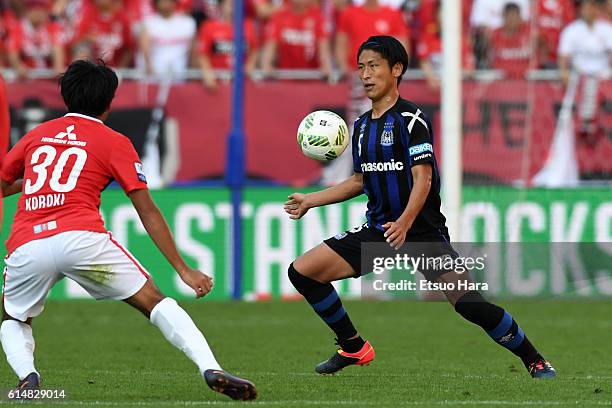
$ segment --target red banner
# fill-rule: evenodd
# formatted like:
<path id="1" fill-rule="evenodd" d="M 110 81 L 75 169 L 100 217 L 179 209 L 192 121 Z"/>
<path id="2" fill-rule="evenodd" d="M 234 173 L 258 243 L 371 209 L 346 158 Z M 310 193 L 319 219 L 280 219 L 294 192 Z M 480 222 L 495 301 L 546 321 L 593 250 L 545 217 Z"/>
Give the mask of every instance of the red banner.
<path id="1" fill-rule="evenodd" d="M 489 83 L 466 82 L 464 86 L 464 132 L 463 147 L 464 173 L 468 182 L 494 182 L 511 183 L 532 177 L 541 167 L 546 157 L 554 131 L 563 90 L 560 84 L 553 82 L 498 81 Z M 247 172 L 250 177 L 271 179 L 283 183 L 299 184 L 317 179 L 320 174 L 320 165 L 302 155 L 296 143 L 296 128 L 306 114 L 317 109 L 344 110 L 350 93 L 346 84 L 331 85 L 320 82 L 280 82 L 248 83 L 246 87 L 245 122 L 247 141 Z M 226 141 L 230 126 L 230 86 L 222 86 L 212 93 L 195 82 L 175 85 L 171 90 L 165 113 L 178 122 L 181 160 L 177 181 L 188 181 L 223 176 L 225 167 Z M 582 174 L 612 176 L 612 105 L 612 83 L 608 81 L 600 85 L 603 101 L 599 116 L 605 128 L 603 136 L 596 143 L 577 141 L 577 154 Z M 13 108 L 19 109 L 27 98 L 37 98 L 46 106 L 60 108 L 62 103 L 56 84 L 49 80 L 7 84 L 9 101 Z M 438 152 L 440 147 L 439 104 L 437 96 L 421 81 L 403 83 L 401 90 L 402 96 L 420 105 L 433 118 Z M 153 106 L 157 91 L 155 86 L 145 86 L 135 82 L 123 82 L 119 89 L 112 108 L 116 109 Z"/>

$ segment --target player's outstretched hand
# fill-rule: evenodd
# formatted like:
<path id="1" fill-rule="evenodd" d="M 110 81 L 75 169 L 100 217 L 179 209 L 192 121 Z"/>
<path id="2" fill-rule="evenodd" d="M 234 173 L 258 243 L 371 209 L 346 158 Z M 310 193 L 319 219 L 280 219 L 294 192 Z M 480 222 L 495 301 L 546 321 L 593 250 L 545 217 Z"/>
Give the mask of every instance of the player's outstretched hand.
<path id="1" fill-rule="evenodd" d="M 300 219 L 310 208 L 306 201 L 307 196 L 306 194 L 298 193 L 294 193 L 289 195 L 287 200 L 284 205 L 284 209 L 291 219 Z"/>
<path id="2" fill-rule="evenodd" d="M 402 246 L 405 241 L 406 235 L 410 227 L 410 226 L 398 220 L 394 222 L 388 222 L 382 226 L 385 231 L 384 236 L 391 247 L 397 250 Z"/>
<path id="3" fill-rule="evenodd" d="M 180 275 L 182 280 L 190 287 L 193 289 L 196 295 L 196 298 L 200 298 L 204 296 L 209 293 L 212 289 L 213 285 L 213 281 L 211 277 L 207 275 L 200 271 L 190 268 L 185 272 Z"/>

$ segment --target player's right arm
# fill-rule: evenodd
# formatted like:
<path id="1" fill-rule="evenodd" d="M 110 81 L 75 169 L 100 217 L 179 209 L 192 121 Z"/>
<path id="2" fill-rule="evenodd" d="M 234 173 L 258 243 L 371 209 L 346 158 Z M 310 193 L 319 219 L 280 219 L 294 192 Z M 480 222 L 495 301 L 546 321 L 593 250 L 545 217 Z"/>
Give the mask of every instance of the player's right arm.
<path id="1" fill-rule="evenodd" d="M 2 190 L 2 195 L 6 197 L 18 193 L 22 191 L 23 177 L 24 175 L 26 150 L 28 146 L 29 138 L 27 134 L 17 142 L 8 152 L 2 161 L 0 169 L 0 186 Z"/>
<path id="2" fill-rule="evenodd" d="M 356 173 L 335 186 L 319 191 L 307 194 L 297 193 L 291 194 L 283 207 L 291 219 L 299 219 L 311 208 L 322 206 L 345 201 L 355 197 L 363 193 L 363 173 Z"/>
<path id="3" fill-rule="evenodd" d="M 209 276 L 197 270 L 190 268 L 179 253 L 168 225 L 160 211 L 152 199 L 148 189 L 137 189 L 128 194 L 147 232 L 164 256 L 173 267 L 183 281 L 195 291 L 197 298 L 204 296 L 211 290 L 213 285 L 212 280 Z"/>

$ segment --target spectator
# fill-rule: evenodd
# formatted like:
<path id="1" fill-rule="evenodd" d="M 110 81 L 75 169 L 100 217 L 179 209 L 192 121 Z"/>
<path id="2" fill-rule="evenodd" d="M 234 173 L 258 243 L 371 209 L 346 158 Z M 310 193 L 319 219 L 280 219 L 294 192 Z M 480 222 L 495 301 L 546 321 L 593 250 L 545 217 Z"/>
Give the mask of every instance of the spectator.
<path id="1" fill-rule="evenodd" d="M 371 36 L 378 35 L 390 35 L 396 37 L 407 49 L 408 30 L 400 12 L 385 6 L 379 5 L 378 0 L 367 0 L 363 6 L 350 6 L 345 9 L 340 17 L 339 25 L 337 30 L 335 50 L 336 54 L 336 61 L 338 68 L 342 74 L 346 74 L 357 66 L 357 52 L 360 44 L 366 40 Z"/>
<path id="2" fill-rule="evenodd" d="M 442 46 L 440 16 L 441 9 L 439 0 L 435 3 L 435 8 L 431 11 L 435 16 L 435 22 L 429 22 L 426 26 L 426 30 L 419 36 L 419 40 L 417 44 L 417 54 L 419 61 L 420 67 L 425 77 L 426 82 L 432 90 L 437 91 L 440 86 L 440 73 L 442 66 Z M 475 67 L 475 61 L 470 45 L 469 36 L 462 36 L 462 66 L 465 71 L 472 71 Z"/>
<path id="3" fill-rule="evenodd" d="M 176 0 L 154 0 L 156 13 L 144 19 L 140 34 L 140 44 L 142 55 L 142 63 L 148 74 L 161 75 L 168 75 L 179 77 L 184 73 L 188 66 L 194 38 L 196 31 L 195 21 L 192 17 L 176 12 Z"/>
<path id="4" fill-rule="evenodd" d="M 503 12 L 504 6 L 512 0 L 474 0 L 470 17 L 470 24 L 472 29 L 475 57 L 480 68 L 488 68 L 488 64 L 489 51 L 491 44 L 491 36 L 494 30 L 500 28 L 503 24 Z M 530 0 L 513 0 L 512 2 L 518 4 L 521 10 L 521 15 L 524 21 L 529 21 Z"/>
<path id="5" fill-rule="evenodd" d="M 94 12 L 94 4 L 89 0 L 54 0 L 51 10 L 51 17 L 61 28 L 61 41 L 64 45 L 65 56 L 66 54 L 68 56 L 72 54 L 72 46 L 76 37 L 77 29 L 81 22 L 84 16 Z"/>
<path id="6" fill-rule="evenodd" d="M 266 41 L 262 57 L 262 69 L 265 76 L 271 75 L 274 66 L 278 69 L 320 69 L 327 78 L 331 73 L 331 53 L 328 27 L 319 8 L 311 5 L 311 0 L 290 0 L 289 4 L 275 13 L 271 18 L 266 28 Z"/>
<path id="7" fill-rule="evenodd" d="M 129 20 L 122 10 L 120 0 L 94 0 L 94 8 L 90 9 L 80 21 L 75 37 L 74 44 L 79 51 L 75 51 L 74 55 L 75 59 L 91 58 L 104 60 L 107 64 L 115 67 L 124 68 L 131 64 L 133 44 Z"/>
<path id="8" fill-rule="evenodd" d="M 49 9 L 50 5 L 47 0 L 26 0 L 25 7 L 26 7 L 25 16 L 20 19 L 9 28 L 8 41 L 8 57 L 10 64 L 20 78 L 27 78 L 29 69 L 37 69 L 52 68 L 58 74 L 62 72 L 64 67 L 64 51 L 60 36 L 60 27 L 49 19 Z"/>
<path id="9" fill-rule="evenodd" d="M 489 31 L 489 33 L 503 25 L 503 12 L 506 4 L 511 2 L 510 1 L 506 0 L 474 0 L 470 17 L 470 25 L 474 28 L 483 28 Z M 511 3 L 517 4 L 520 9 L 520 13 L 524 21 L 528 21 L 530 13 L 530 0 L 515 0 Z"/>
<path id="10" fill-rule="evenodd" d="M 580 9 L 580 18 L 569 25 L 561 32 L 559 47 L 559 65 L 563 82 L 567 84 L 569 78 L 570 66 L 582 75 L 605 76 L 610 73 L 610 57 L 612 50 L 612 26 L 610 22 L 600 18 L 600 9 L 597 0 L 583 0 Z"/>
<path id="11" fill-rule="evenodd" d="M 504 8 L 503 15 L 503 26 L 493 31 L 490 50 L 491 54 L 492 67 L 503 72 L 507 77 L 516 79 L 525 77 L 527 70 L 536 66 L 535 62 L 535 54 L 532 52 L 530 26 L 524 23 L 521 17 L 519 6 L 515 3 L 507 3 Z"/>
<path id="12" fill-rule="evenodd" d="M 234 53 L 232 17 L 233 13 L 233 0 L 221 0 L 220 7 L 221 14 L 220 18 L 209 20 L 203 23 L 200 29 L 198 36 L 199 43 L 198 47 L 199 61 L 202 72 L 203 82 L 206 87 L 210 88 L 214 88 L 216 84 L 214 69 L 231 69 L 233 65 Z M 257 46 L 255 30 L 250 19 L 246 19 L 244 23 L 244 36 L 246 43 L 245 70 L 250 76 L 255 68 L 257 53 Z"/>
<path id="13" fill-rule="evenodd" d="M 537 0 L 536 9 L 536 25 L 538 34 L 539 66 L 546 68 L 555 68 L 557 64 L 557 48 L 559 41 L 559 37 L 562 29 L 573 21 L 577 17 L 573 0 Z"/>

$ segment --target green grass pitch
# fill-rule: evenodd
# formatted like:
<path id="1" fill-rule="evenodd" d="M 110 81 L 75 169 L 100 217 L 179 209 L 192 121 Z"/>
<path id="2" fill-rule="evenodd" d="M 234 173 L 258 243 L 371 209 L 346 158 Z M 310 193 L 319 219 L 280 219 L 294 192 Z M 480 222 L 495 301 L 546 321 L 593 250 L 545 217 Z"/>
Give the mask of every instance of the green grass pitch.
<path id="1" fill-rule="evenodd" d="M 552 381 L 537 381 L 530 378 L 518 359 L 492 342 L 479 328 L 464 321 L 446 303 L 398 301 L 393 302 L 352 301 L 344 303 L 362 334 L 372 342 L 378 355 L 369 367 L 349 367 L 336 376 L 320 377 L 313 372 L 314 365 L 329 356 L 334 348 L 331 333 L 304 302 L 184 302 L 184 306 L 205 334 L 225 369 L 253 380 L 258 385 L 259 398 L 252 406 L 289 407 L 509 406 L 575 406 L 612 405 L 612 301 L 528 301 L 498 302 L 511 312 L 533 342 L 556 367 L 559 378 Z M 43 377 L 43 389 L 66 389 L 67 399 L 53 404 L 57 406 L 140 407 L 177 407 L 239 404 L 209 390 L 190 361 L 166 342 L 157 329 L 138 313 L 122 303 L 81 301 L 48 302 L 45 312 L 34 323 L 37 366 Z M 0 381 L 5 390 L 16 383 L 13 373 L 2 358 Z"/>

